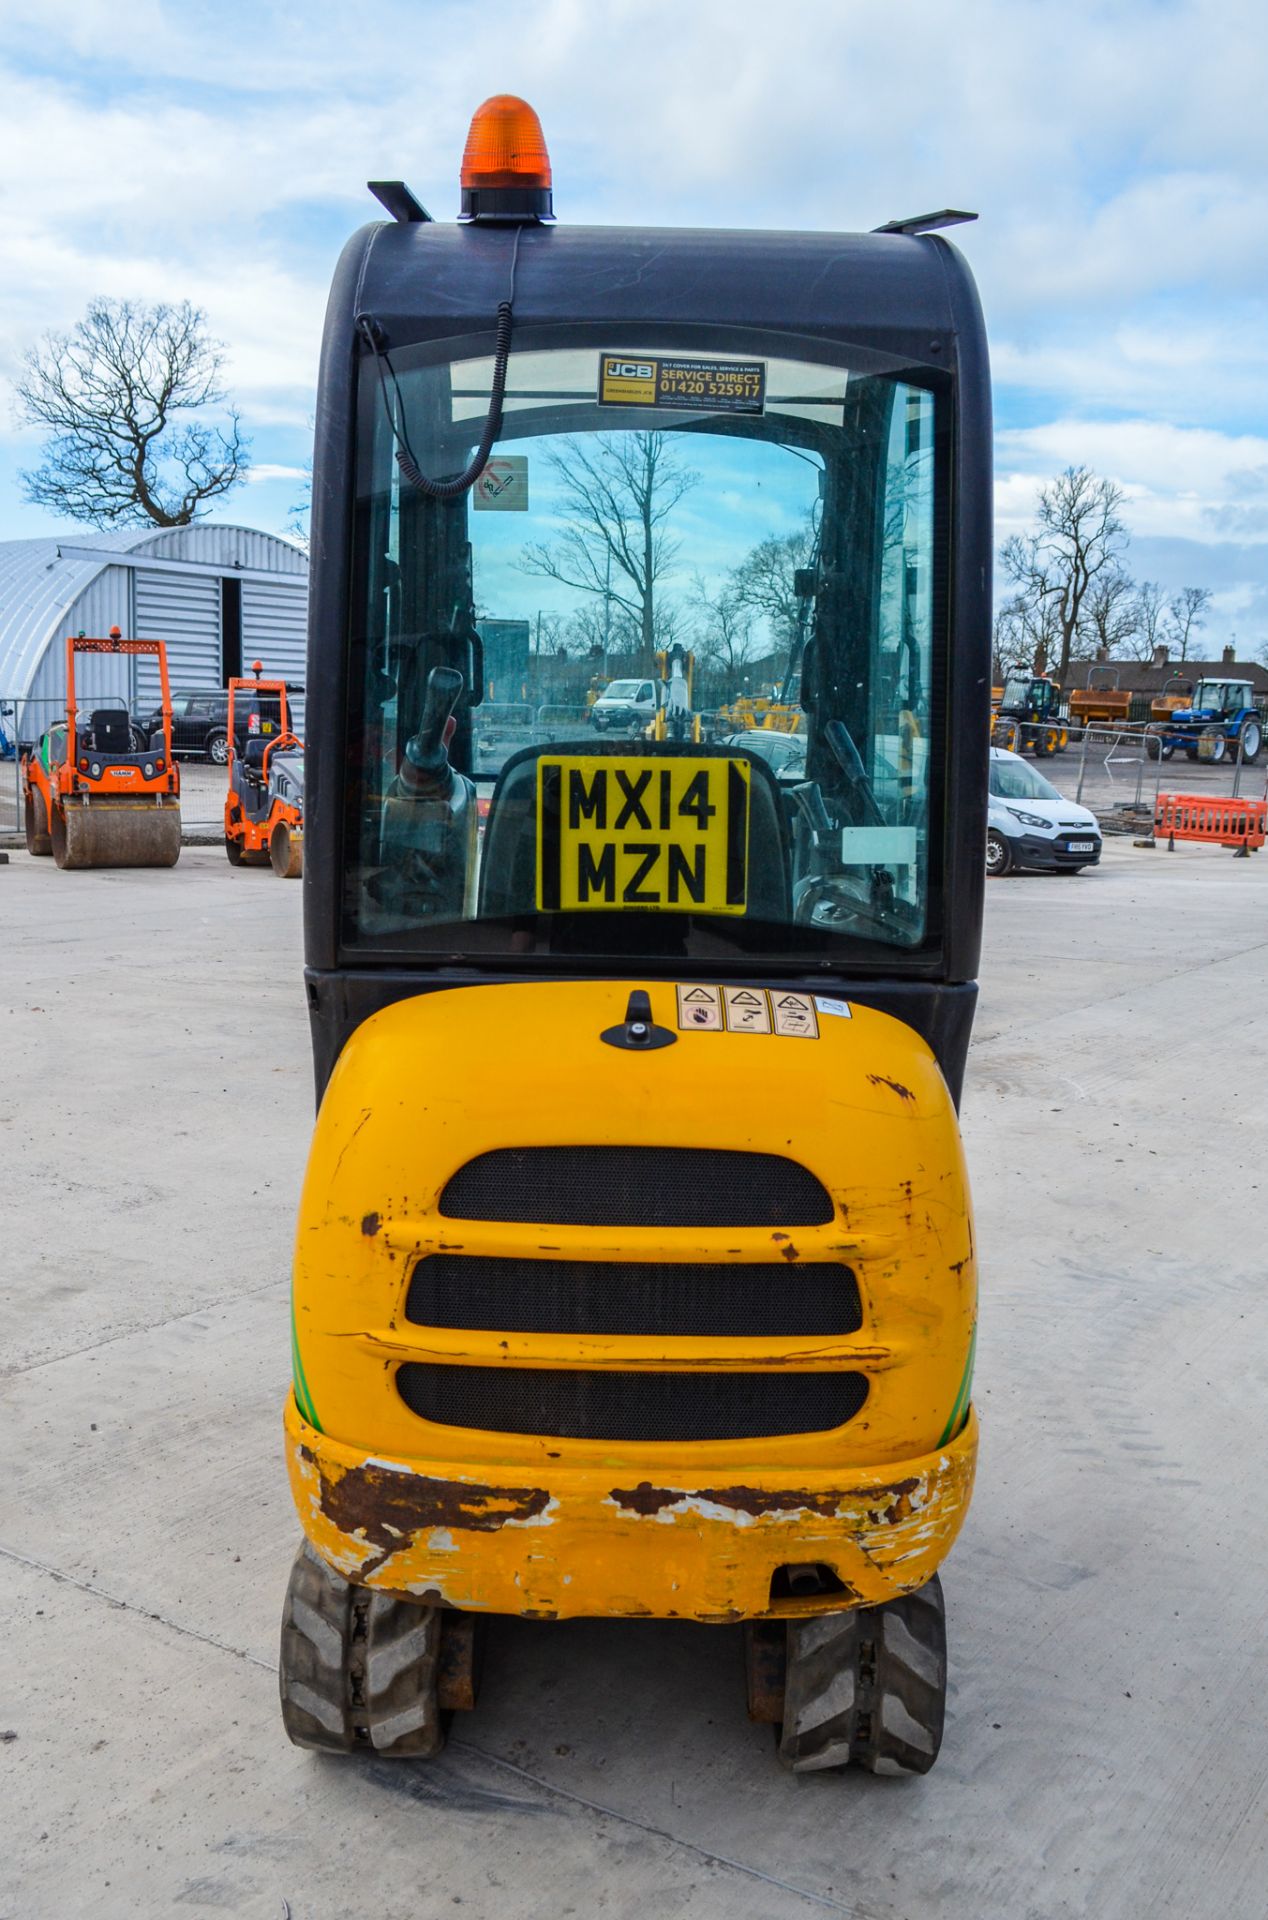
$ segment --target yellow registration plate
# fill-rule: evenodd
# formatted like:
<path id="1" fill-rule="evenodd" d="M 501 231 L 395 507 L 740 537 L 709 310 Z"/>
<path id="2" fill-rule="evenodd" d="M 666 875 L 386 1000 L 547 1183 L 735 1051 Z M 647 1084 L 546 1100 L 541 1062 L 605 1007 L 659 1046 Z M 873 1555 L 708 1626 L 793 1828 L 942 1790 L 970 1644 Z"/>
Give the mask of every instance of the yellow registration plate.
<path id="1" fill-rule="evenodd" d="M 543 756 L 538 763 L 537 906 L 541 911 L 624 910 L 742 914 L 746 910 L 750 767 L 744 759 L 665 756 L 568 756 Z"/>

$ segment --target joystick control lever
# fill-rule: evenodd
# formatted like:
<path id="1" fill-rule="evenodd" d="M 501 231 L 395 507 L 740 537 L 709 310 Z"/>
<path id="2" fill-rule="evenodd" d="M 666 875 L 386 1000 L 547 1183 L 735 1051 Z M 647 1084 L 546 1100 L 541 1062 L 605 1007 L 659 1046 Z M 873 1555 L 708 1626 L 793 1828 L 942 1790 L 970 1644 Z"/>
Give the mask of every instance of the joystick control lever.
<path id="1" fill-rule="evenodd" d="M 446 800 L 455 782 L 447 750 L 453 731 L 453 713 L 464 686 L 463 675 L 456 668 L 436 667 L 429 674 L 421 719 L 416 734 L 407 742 L 400 767 L 400 786 L 402 793 L 421 799 Z"/>

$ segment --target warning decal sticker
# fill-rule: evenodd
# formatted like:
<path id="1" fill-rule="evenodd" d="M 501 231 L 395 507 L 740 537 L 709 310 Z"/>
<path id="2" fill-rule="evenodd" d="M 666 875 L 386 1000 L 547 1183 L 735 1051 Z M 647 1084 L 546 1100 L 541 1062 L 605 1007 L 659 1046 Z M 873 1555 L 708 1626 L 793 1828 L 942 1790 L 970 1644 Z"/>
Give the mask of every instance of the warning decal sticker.
<path id="1" fill-rule="evenodd" d="M 529 506 L 529 480 L 527 455 L 499 455 L 490 459 L 477 479 L 472 490 L 473 505 L 476 510 L 491 511 L 527 511 Z"/>
<path id="2" fill-rule="evenodd" d="M 717 986 L 678 986 L 677 991 L 679 1030 L 722 1030 L 721 991 Z"/>
<path id="3" fill-rule="evenodd" d="M 819 1000 L 807 994 L 783 990 L 695 984 L 676 987 L 679 1031 L 720 1031 L 818 1039 L 821 1033 L 815 1006 L 849 1018 L 849 1009 L 842 1002 Z"/>
<path id="4" fill-rule="evenodd" d="M 770 1033 L 771 1019 L 768 996 L 764 990 L 743 987 L 723 989 L 723 993 L 727 1032 Z"/>
<path id="5" fill-rule="evenodd" d="M 764 410 L 766 363 L 606 353 L 600 356 L 597 395 L 599 405 L 643 406 L 663 409 L 761 414 Z"/>
<path id="6" fill-rule="evenodd" d="M 818 1037 L 818 1025 L 814 1006 L 810 996 L 793 992 L 771 991 L 775 1033 L 789 1037 Z"/>

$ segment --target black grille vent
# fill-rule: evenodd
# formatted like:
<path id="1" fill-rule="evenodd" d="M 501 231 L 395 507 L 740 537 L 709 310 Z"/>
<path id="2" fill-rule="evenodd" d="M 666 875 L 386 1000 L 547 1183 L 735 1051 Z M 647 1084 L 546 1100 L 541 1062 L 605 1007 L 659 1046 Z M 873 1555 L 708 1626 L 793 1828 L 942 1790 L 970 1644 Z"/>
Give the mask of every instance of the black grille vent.
<path id="1" fill-rule="evenodd" d="M 573 1146 L 554 1148 L 515 1148 L 490 1151 L 467 1163 L 450 1179 L 440 1198 L 440 1211 L 445 1217 L 543 1224 L 646 1227 L 799 1226 L 826 1224 L 834 1217 L 829 1193 L 808 1169 L 779 1155 L 715 1149 Z"/>
<path id="2" fill-rule="evenodd" d="M 735 1265 L 573 1262 L 443 1254 L 425 1258 L 413 1269 L 405 1315 L 413 1323 L 435 1327 L 532 1333 L 754 1337 L 827 1337 L 854 1333 L 862 1325 L 858 1288 L 852 1271 L 838 1264 L 785 1262 Z"/>
<path id="3" fill-rule="evenodd" d="M 397 1372 L 400 1396 L 416 1415 L 434 1423 L 506 1433 L 619 1442 L 722 1441 L 831 1430 L 853 1419 L 867 1399 L 867 1379 L 859 1373 L 609 1373 L 406 1363 Z"/>

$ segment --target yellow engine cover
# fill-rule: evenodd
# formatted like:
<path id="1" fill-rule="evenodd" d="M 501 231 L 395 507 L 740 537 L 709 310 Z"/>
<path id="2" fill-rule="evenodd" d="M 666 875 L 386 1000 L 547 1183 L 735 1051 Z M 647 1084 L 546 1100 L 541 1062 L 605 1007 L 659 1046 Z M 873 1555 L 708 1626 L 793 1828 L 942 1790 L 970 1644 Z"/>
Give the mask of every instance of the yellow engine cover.
<path id="1" fill-rule="evenodd" d="M 345 1046 L 321 1105 L 301 1205 L 294 1266 L 294 1391 L 287 1409 L 287 1461 L 300 1518 L 317 1551 L 351 1579 L 460 1607 L 541 1615 L 650 1614 L 708 1619 L 754 1617 L 879 1602 L 925 1583 L 952 1545 L 970 1495 L 977 1435 L 969 1403 L 976 1297 L 972 1217 L 955 1112 L 929 1047 L 897 1019 L 832 998 L 816 1018 L 818 1033 L 679 1029 L 675 986 L 628 981 L 478 986 L 403 1000 L 364 1023 Z M 853 1273 L 862 1305 L 859 1330 L 829 1337 L 534 1333 L 425 1327 L 406 1320 L 405 1300 L 416 1263 L 434 1253 L 554 1262 L 779 1264 L 793 1288 L 799 1263 L 836 1262 Z M 867 1398 L 855 1416 L 833 1430 L 725 1440 L 612 1442 L 439 1425 L 413 1412 L 396 1385 L 401 1365 L 683 1373 L 849 1372 L 866 1376 Z M 437 1205 L 448 1180 L 469 1161 L 494 1149 L 584 1146 L 714 1149 L 777 1155 L 810 1169 L 832 1197 L 833 1219 L 808 1227 L 602 1227 L 445 1218 Z M 614 1048 L 600 1036 L 623 1022 L 631 989 L 642 984 L 676 1043 L 651 1052 Z M 832 1568 L 841 1588 L 811 1602 L 772 1597 L 775 1569 L 809 1563 Z"/>

